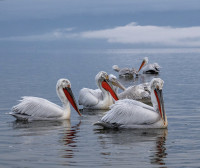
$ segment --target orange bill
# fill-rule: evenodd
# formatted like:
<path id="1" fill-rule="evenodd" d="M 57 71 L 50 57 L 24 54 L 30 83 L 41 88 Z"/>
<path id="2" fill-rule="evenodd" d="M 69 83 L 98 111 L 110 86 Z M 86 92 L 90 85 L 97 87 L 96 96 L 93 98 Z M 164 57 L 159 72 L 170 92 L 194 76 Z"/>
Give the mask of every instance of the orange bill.
<path id="1" fill-rule="evenodd" d="M 104 80 L 102 83 L 102 87 L 109 92 L 110 92 L 110 93 L 112 96 L 116 101 L 119 100 L 119 99 L 115 92 L 112 88 L 107 80 Z"/>
<path id="2" fill-rule="evenodd" d="M 63 88 L 63 90 L 65 94 L 65 95 L 73 107 L 77 112 L 81 117 L 81 114 L 79 110 L 76 102 L 73 94 L 71 88 L 67 87 L 65 88 Z"/>
<path id="3" fill-rule="evenodd" d="M 165 125 L 166 119 L 165 114 L 164 103 L 163 99 L 162 90 L 156 89 L 154 90 L 154 94 L 155 94 L 158 105 L 158 109 L 161 117 L 163 120 Z"/>
<path id="4" fill-rule="evenodd" d="M 145 63 L 144 59 L 138 71 L 139 72 L 145 64 Z"/>

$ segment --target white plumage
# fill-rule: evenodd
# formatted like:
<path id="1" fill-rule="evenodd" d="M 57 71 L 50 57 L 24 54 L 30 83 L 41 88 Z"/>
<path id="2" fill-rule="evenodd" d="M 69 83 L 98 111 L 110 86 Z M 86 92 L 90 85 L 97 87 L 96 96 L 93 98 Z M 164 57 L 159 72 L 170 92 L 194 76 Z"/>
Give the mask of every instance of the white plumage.
<path id="1" fill-rule="evenodd" d="M 114 71 L 119 72 L 119 76 L 122 77 L 133 77 L 134 75 L 135 73 L 136 75 L 137 70 L 134 68 L 126 68 L 128 67 L 122 68 L 121 69 L 117 66 L 119 65 L 114 65 L 112 66 L 113 70 L 116 70 Z"/>
<path id="2" fill-rule="evenodd" d="M 154 78 L 151 82 L 151 99 L 153 106 L 153 107 L 150 106 L 138 101 L 127 99 L 122 100 L 118 100 L 115 104 L 111 106 L 111 110 L 106 113 L 99 122 L 95 123 L 95 125 L 99 125 L 105 128 L 166 128 L 168 124 L 167 122 L 167 118 L 165 114 L 163 98 L 162 97 L 162 92 L 163 82 L 162 80 L 158 78 Z"/>
<path id="3" fill-rule="evenodd" d="M 149 83 L 145 83 L 143 84 L 131 86 L 129 87 L 119 94 L 118 95 L 118 96 L 120 100 L 123 99 L 131 99 L 140 101 L 146 103 L 151 103 L 151 98 L 150 94 Z"/>
<path id="4" fill-rule="evenodd" d="M 12 112 L 10 114 L 19 120 L 30 120 L 28 121 L 35 120 L 53 120 L 70 119 L 71 110 L 70 109 L 70 102 L 72 105 L 79 114 L 80 115 L 81 115 L 76 104 L 74 97 L 71 91 L 71 85 L 68 79 L 59 79 L 57 83 L 56 88 L 58 96 L 63 104 L 63 108 L 45 99 L 37 97 L 26 96 L 22 97 L 22 100 L 20 100 L 20 103 L 14 106 L 13 105 Z"/>
<path id="5" fill-rule="evenodd" d="M 125 99 L 131 99 L 140 101 L 146 103 L 151 103 L 150 87 L 150 83 L 144 83 L 142 84 L 130 86 L 127 88 L 123 87 L 122 92 L 120 93 L 118 93 L 118 87 L 114 87 L 115 92 L 117 93 L 118 97 L 120 100 Z M 109 75 L 109 80 L 111 81 L 115 81 L 117 80 L 116 76 L 115 76 L 112 74 Z"/>
<path id="6" fill-rule="evenodd" d="M 121 84 L 116 81 L 115 82 L 113 81 L 111 82 L 107 73 L 103 71 L 102 71 L 98 73 L 95 78 L 98 89 L 92 90 L 94 89 L 85 88 L 81 89 L 79 93 L 79 105 L 83 105 L 84 108 L 97 109 L 109 109 L 109 106 L 113 104 L 115 100 L 118 100 L 118 98 L 114 90 L 113 85 L 115 85 L 118 87 L 122 87 L 119 85 Z"/>
<path id="7" fill-rule="evenodd" d="M 99 89 L 95 89 L 95 90 L 87 88 L 84 88 L 80 90 L 79 95 L 79 105 L 83 105 L 85 107 L 92 107 L 96 105 L 101 101 L 103 100 L 103 98 L 102 91 Z M 110 104 L 109 102 L 108 104 Z"/>
<path id="8" fill-rule="evenodd" d="M 158 118 L 160 118 L 158 113 L 155 113 L 153 107 L 149 106 L 137 101 L 128 99 L 124 99 L 116 102 L 115 105 L 111 106 L 111 110 L 101 119 L 102 121 L 112 123 L 116 123 L 120 125 L 133 125 L 150 124 L 154 123 L 160 119 Z M 133 108 L 134 106 L 134 110 Z"/>
<path id="9" fill-rule="evenodd" d="M 142 68 L 143 73 L 146 74 L 158 74 L 160 71 L 160 65 L 159 67 L 158 63 L 148 64 L 148 57 L 145 57 L 143 60 L 143 61 L 138 71 L 139 72 Z"/>
<path id="10" fill-rule="evenodd" d="M 30 116 L 30 118 L 36 118 L 34 117 L 41 118 L 53 118 L 57 117 L 58 118 L 62 117 L 63 113 L 63 108 L 45 99 L 37 97 L 24 96 L 23 98 L 22 96 L 22 100 L 20 100 L 21 103 L 13 107 L 12 110 L 12 111 L 16 113 L 12 115 L 25 115 L 25 118 L 27 114 L 27 117 Z"/>

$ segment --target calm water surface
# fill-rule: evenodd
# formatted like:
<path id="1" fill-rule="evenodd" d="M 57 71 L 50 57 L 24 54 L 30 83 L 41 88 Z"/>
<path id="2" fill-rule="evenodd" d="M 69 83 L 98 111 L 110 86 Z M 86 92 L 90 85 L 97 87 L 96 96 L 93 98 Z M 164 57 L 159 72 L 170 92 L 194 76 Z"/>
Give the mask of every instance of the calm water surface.
<path id="1" fill-rule="evenodd" d="M 200 106 L 199 101 L 200 97 L 199 90 L 200 74 L 199 70 L 200 54 L 199 50 L 178 49 L 176 50 L 170 49 L 122 50 L 97 50 L 93 50 L 40 52 L 22 52 L 8 54 L 0 56 L 0 116 L 0 165 L 5 168 L 16 167 L 81 167 L 120 167 L 124 166 L 129 167 L 200 167 Z M 92 124 L 102 117 L 106 111 L 82 111 L 83 116 L 79 117 L 73 108 L 71 121 L 39 122 L 23 123 L 25 122 L 16 122 L 12 116 L 7 115 L 13 105 L 17 104 L 21 96 L 36 96 L 44 98 L 61 105 L 56 93 L 55 88 L 56 83 L 59 78 L 68 78 L 72 84 L 72 89 L 77 99 L 78 99 L 79 90 L 84 87 L 97 88 L 93 77 L 101 70 L 118 75 L 112 69 L 112 65 L 117 64 L 121 67 L 125 66 L 138 68 L 144 56 L 149 56 L 149 62 L 158 62 L 162 67 L 160 75 L 156 76 L 161 78 L 165 81 L 164 90 L 163 89 L 166 112 L 169 124 L 168 129 L 144 130 L 121 130 L 117 131 L 107 130 L 99 130 Z M 137 79 L 131 79 L 129 80 L 119 79 L 126 87 L 132 85 L 144 82 L 148 82 L 155 76 L 147 75 L 142 75 Z"/>

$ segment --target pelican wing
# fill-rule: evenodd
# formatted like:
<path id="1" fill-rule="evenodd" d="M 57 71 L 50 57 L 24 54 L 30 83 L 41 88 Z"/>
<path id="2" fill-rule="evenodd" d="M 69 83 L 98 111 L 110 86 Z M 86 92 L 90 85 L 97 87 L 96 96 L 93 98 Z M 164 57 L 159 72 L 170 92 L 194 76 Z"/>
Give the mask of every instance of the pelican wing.
<path id="1" fill-rule="evenodd" d="M 145 104 L 134 100 L 124 99 L 125 100 L 120 100 L 115 103 L 115 104 L 111 106 L 111 110 L 107 112 L 107 113 L 101 120 L 101 122 L 112 124 L 121 125 L 141 125 L 152 124 L 159 120 L 160 118 L 158 113 L 153 110 L 151 106 L 145 105 Z"/>
<path id="2" fill-rule="evenodd" d="M 134 85 L 136 86 L 131 86 L 129 87 L 123 92 L 118 95 L 119 99 L 127 99 L 140 100 L 146 98 L 150 99 L 150 93 L 147 91 L 146 91 L 144 87 L 147 85 Z"/>
<path id="3" fill-rule="evenodd" d="M 96 106 L 94 105 L 98 104 L 99 100 L 103 99 L 102 98 L 102 91 L 99 89 L 94 90 L 86 88 L 84 88 L 80 90 L 79 97 L 79 101 L 78 99 L 79 105 L 83 105 L 83 106 L 87 107 Z"/>
<path id="4" fill-rule="evenodd" d="M 120 76 L 133 75 L 133 73 L 131 69 L 127 68 L 124 68 L 120 70 L 119 73 Z"/>
<path id="5" fill-rule="evenodd" d="M 143 69 L 143 72 L 157 72 L 158 74 L 160 66 L 156 63 L 152 63 L 154 64 L 150 64 L 146 65 Z"/>
<path id="6" fill-rule="evenodd" d="M 20 100 L 21 102 L 12 108 L 13 113 L 14 112 L 13 116 L 14 115 L 18 114 L 22 116 L 23 115 L 29 117 L 27 116 L 37 118 L 58 118 L 62 116 L 63 114 L 63 109 L 59 106 L 45 99 L 36 97 L 22 97 L 22 100 Z"/>

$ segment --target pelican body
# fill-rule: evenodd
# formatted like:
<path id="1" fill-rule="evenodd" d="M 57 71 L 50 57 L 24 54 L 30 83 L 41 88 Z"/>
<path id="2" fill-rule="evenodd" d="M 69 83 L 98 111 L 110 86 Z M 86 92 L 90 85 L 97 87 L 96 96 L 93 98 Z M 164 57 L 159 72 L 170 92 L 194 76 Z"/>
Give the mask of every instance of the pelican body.
<path id="1" fill-rule="evenodd" d="M 159 67 L 158 63 L 148 64 L 148 57 L 145 57 L 143 60 L 143 61 L 137 73 L 142 69 L 144 74 L 158 74 L 160 71 L 160 65 Z"/>
<path id="2" fill-rule="evenodd" d="M 114 71 L 119 72 L 119 76 L 122 77 L 129 77 L 129 78 L 134 76 L 135 73 L 136 75 L 137 70 L 134 68 L 126 68 L 126 67 L 121 69 L 117 66 L 119 65 L 114 65 L 112 66 L 113 70 L 116 70 Z"/>
<path id="3" fill-rule="evenodd" d="M 114 87 L 115 92 L 116 92 L 119 99 L 119 100 L 126 99 L 131 99 L 140 101 L 146 103 L 151 103 L 150 85 L 150 84 L 151 83 L 145 83 L 141 84 L 132 86 L 127 87 L 129 88 L 121 87 L 122 90 L 124 90 L 120 93 L 118 93 L 118 87 Z M 109 76 L 109 80 L 113 82 L 117 81 L 117 79 L 115 75 L 111 74 Z"/>
<path id="4" fill-rule="evenodd" d="M 153 106 L 153 107 L 137 101 L 128 99 L 120 100 L 118 100 L 115 104 L 111 106 L 111 110 L 107 112 L 105 116 L 103 116 L 101 120 L 94 125 L 98 125 L 104 128 L 167 128 L 168 124 L 167 119 L 167 117 L 165 113 L 163 97 L 162 92 L 162 90 L 164 82 L 159 78 L 153 78 L 150 85 L 151 89 L 151 99 Z"/>
<path id="5" fill-rule="evenodd" d="M 139 101 L 146 103 L 151 103 L 151 96 L 149 83 L 144 83 L 142 84 L 131 86 L 127 88 L 122 92 L 119 95 L 118 93 L 118 97 L 120 100 L 125 99 L 131 99 Z"/>
<path id="6" fill-rule="evenodd" d="M 45 99 L 37 97 L 33 97 L 29 96 L 22 97 L 22 99 L 20 103 L 14 106 L 13 105 L 12 112 L 9 114 L 20 120 L 26 120 L 30 121 L 35 120 L 57 120 L 70 119 L 71 112 L 70 107 L 70 103 L 78 113 L 81 117 L 81 114 L 79 110 L 72 92 L 71 88 L 71 84 L 69 80 L 67 79 L 59 79 L 56 86 L 56 90 L 57 94 L 61 101 L 63 105 L 63 107 L 61 107 Z"/>
<path id="7" fill-rule="evenodd" d="M 114 101 L 118 100 L 118 97 L 115 92 L 113 86 L 114 85 L 118 87 L 123 87 L 117 82 L 113 82 L 109 81 L 109 77 L 107 73 L 103 71 L 99 72 L 95 77 L 96 83 L 99 89 L 95 89 L 95 90 L 87 88 L 84 88 L 80 90 L 79 97 L 79 105 L 83 105 L 84 108 L 95 109 L 109 109 L 109 106 L 113 104 L 113 99 Z"/>

